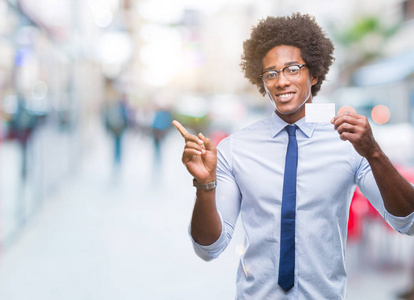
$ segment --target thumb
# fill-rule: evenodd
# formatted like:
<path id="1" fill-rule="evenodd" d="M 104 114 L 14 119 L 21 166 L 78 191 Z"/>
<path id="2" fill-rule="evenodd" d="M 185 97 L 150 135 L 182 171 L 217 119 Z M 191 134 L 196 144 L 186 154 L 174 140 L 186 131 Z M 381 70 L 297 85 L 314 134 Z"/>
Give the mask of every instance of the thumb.
<path id="1" fill-rule="evenodd" d="M 214 144 L 210 139 L 206 137 L 201 133 L 199 133 L 199 137 L 204 143 L 204 147 L 205 145 L 206 150 L 211 150 L 215 149 L 215 145 Z"/>

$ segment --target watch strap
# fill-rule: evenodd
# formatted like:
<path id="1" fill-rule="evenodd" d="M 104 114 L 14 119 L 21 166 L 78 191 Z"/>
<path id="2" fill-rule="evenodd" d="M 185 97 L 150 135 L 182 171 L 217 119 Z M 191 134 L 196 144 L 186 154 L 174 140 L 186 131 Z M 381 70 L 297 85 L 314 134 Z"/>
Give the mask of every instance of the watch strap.
<path id="1" fill-rule="evenodd" d="M 193 186 L 197 188 L 197 189 L 206 190 L 210 190 L 216 188 L 217 184 L 217 180 L 211 181 L 213 182 L 203 183 L 199 183 L 194 177 L 193 182 Z"/>

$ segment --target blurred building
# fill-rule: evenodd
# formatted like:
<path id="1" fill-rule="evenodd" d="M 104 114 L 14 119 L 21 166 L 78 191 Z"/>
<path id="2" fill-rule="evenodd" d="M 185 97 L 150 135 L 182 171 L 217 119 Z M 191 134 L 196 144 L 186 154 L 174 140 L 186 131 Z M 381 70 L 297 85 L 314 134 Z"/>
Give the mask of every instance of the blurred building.
<path id="1" fill-rule="evenodd" d="M 44 205 L 43 200 L 61 185 L 81 160 L 81 154 L 93 134 L 90 129 L 91 119 L 96 118 L 96 108 L 103 97 L 103 75 L 102 60 L 97 54 L 96 42 L 102 34 L 101 29 L 93 18 L 93 7 L 89 7 L 81 1 L 10 1 L 2 0 L 0 4 L 1 23 L 0 56 L 1 75 L 0 80 L 1 102 L 1 132 L 0 157 L 1 161 L 0 218 L 0 241 L 4 248 L 9 244 L 36 211 Z"/>
<path id="2" fill-rule="evenodd" d="M 400 165 L 414 165 L 414 156 L 411 150 L 414 146 L 414 62 L 414 41 L 411 37 L 414 29 L 414 0 L 407 1 L 384 1 L 382 9 L 365 15 L 365 21 L 361 21 L 348 32 L 354 34 L 354 39 L 350 41 L 348 45 L 352 50 L 346 55 L 341 56 L 340 66 L 348 78 L 341 78 L 342 86 L 338 86 L 332 96 L 340 106 L 345 105 L 351 105 L 360 113 L 368 116 L 371 120 L 376 121 L 374 107 L 382 106 L 388 109 L 389 118 L 383 123 L 372 122 L 378 140 L 392 161 Z"/>

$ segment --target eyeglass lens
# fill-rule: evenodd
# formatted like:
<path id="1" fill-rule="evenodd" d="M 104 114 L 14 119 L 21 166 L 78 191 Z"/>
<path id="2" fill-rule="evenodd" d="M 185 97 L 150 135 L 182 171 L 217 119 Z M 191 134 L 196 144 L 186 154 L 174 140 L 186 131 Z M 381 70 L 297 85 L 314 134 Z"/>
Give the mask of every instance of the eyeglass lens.
<path id="1" fill-rule="evenodd" d="M 297 65 L 292 65 L 294 66 L 288 66 L 279 71 L 274 70 L 265 72 L 262 77 L 265 84 L 268 85 L 272 85 L 278 82 L 280 75 L 282 71 L 284 75 L 289 81 L 294 81 L 299 79 L 301 70 L 301 67 Z"/>

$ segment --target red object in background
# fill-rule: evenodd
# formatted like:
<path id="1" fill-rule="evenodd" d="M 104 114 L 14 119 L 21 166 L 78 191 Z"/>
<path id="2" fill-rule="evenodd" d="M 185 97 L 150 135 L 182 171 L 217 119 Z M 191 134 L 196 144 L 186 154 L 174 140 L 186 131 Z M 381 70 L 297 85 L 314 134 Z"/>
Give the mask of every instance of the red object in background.
<path id="1" fill-rule="evenodd" d="M 357 187 L 354 193 L 351 204 L 350 208 L 348 226 L 348 241 L 360 240 L 362 236 L 362 222 L 367 212 L 369 203 L 367 199 L 363 196 L 358 187 Z"/>
<path id="2" fill-rule="evenodd" d="M 217 146 L 220 141 L 225 138 L 229 135 L 226 131 L 222 130 L 218 130 L 211 132 L 209 135 L 210 140 Z"/>
<path id="3" fill-rule="evenodd" d="M 348 227 L 348 240 L 351 241 L 358 240 L 362 238 L 362 227 L 363 223 L 367 218 L 372 219 L 378 219 L 378 221 L 383 223 L 386 228 L 393 230 L 385 221 L 382 217 L 377 211 L 364 196 L 361 192 L 357 186 L 350 207 Z M 409 182 L 414 183 L 414 169 L 410 169 L 400 166 L 396 166 L 396 168 L 404 178 L 406 178 Z"/>

